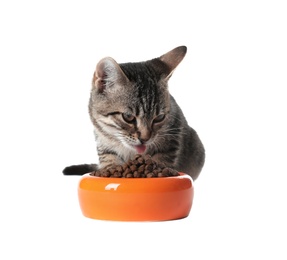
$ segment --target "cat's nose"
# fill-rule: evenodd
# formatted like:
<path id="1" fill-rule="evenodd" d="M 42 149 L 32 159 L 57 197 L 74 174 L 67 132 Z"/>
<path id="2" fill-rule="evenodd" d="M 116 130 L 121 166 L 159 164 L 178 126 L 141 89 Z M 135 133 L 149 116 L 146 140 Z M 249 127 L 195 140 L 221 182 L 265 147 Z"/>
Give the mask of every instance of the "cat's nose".
<path id="1" fill-rule="evenodd" d="M 151 132 L 147 130 L 148 131 L 143 131 L 139 133 L 139 139 L 142 144 L 146 143 L 151 137 Z"/>

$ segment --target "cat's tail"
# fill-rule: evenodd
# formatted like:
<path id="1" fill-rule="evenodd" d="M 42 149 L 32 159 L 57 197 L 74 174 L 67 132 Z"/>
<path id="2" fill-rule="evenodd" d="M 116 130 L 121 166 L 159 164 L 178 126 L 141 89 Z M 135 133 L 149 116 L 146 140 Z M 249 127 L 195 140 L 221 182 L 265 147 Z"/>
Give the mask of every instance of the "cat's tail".
<path id="1" fill-rule="evenodd" d="M 64 175 L 81 175 L 92 172 L 98 170 L 98 165 L 96 164 L 83 164 L 79 165 L 74 165 L 66 167 L 62 171 Z"/>

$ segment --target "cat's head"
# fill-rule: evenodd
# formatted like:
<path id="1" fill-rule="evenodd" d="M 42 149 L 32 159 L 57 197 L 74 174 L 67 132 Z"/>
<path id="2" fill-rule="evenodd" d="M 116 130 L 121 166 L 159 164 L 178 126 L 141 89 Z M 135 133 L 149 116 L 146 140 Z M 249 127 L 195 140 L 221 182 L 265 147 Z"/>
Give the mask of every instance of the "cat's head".
<path id="1" fill-rule="evenodd" d="M 89 108 L 91 119 L 97 130 L 107 134 L 120 141 L 123 145 L 140 153 L 144 152 L 146 147 L 153 141 L 159 129 L 163 127 L 168 118 L 170 110 L 170 95 L 168 89 L 168 81 L 175 69 L 185 56 L 187 49 L 185 46 L 180 46 L 157 58 L 143 62 L 131 63 L 117 63 L 114 59 L 107 57 L 99 61 L 94 74 L 90 99 Z"/>

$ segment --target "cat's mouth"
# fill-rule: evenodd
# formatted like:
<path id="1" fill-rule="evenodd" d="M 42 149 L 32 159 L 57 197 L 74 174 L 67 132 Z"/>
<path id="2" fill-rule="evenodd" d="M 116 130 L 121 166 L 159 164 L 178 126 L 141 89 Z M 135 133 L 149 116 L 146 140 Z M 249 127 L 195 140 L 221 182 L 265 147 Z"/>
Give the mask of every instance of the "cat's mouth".
<path id="1" fill-rule="evenodd" d="M 143 145 L 138 145 L 134 146 L 138 154 L 143 154 L 144 153 L 146 149 L 146 145 L 141 144 Z"/>

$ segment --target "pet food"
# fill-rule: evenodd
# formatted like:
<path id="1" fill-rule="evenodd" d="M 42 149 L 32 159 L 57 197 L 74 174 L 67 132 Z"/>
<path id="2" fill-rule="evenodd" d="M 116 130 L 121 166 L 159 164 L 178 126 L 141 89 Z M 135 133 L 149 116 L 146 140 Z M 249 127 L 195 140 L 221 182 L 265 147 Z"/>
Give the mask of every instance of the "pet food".
<path id="1" fill-rule="evenodd" d="M 126 178 L 147 178 L 162 177 L 166 177 L 179 176 L 179 172 L 160 163 L 155 162 L 150 155 L 143 155 L 137 154 L 134 159 L 130 160 L 122 165 L 116 165 L 112 167 L 108 168 L 101 169 L 97 171 L 90 173 L 90 175 L 100 177 Z"/>

